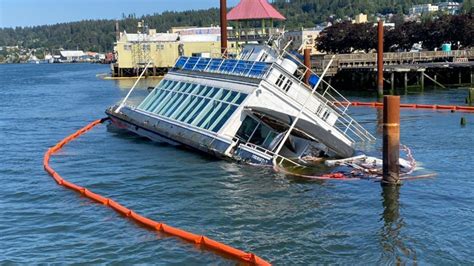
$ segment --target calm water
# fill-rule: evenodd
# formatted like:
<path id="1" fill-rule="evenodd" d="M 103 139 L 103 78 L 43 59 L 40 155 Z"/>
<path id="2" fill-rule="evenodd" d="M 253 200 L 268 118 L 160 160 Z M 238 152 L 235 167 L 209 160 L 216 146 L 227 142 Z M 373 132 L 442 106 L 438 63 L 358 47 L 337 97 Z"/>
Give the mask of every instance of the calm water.
<path id="1" fill-rule="evenodd" d="M 362 264 L 373 263 L 472 264 L 474 260 L 474 114 L 408 110 L 402 112 L 401 141 L 412 148 L 417 159 L 426 171 L 439 173 L 437 178 L 407 182 L 398 190 L 382 190 L 379 184 L 366 181 L 348 182 L 317 182 L 291 178 L 265 169 L 216 160 L 189 151 L 151 142 L 138 137 L 108 130 L 105 126 L 100 126 L 68 146 L 52 159 L 52 166 L 67 179 L 114 199 L 142 214 L 198 234 L 203 234 L 246 251 L 251 251 L 276 264 Z M 115 103 L 125 95 L 131 82 L 102 80 L 95 75 L 109 71 L 107 65 L 0 65 L 0 72 L 0 263 L 93 263 L 232 264 L 236 263 L 176 239 L 157 234 L 123 218 L 114 212 L 57 185 L 42 169 L 42 157 L 46 149 L 92 120 L 103 117 L 105 108 Z M 403 102 L 463 104 L 466 89 L 450 89 L 403 96 Z M 355 108 L 353 114 L 380 138 L 376 123 L 377 111 L 369 108 Z M 142 88 L 134 93 L 135 101 L 145 95 L 148 84 L 141 84 Z M 461 115 L 467 117 L 469 123 L 465 128 L 459 125 Z M 381 156 L 380 142 L 369 152 Z"/>

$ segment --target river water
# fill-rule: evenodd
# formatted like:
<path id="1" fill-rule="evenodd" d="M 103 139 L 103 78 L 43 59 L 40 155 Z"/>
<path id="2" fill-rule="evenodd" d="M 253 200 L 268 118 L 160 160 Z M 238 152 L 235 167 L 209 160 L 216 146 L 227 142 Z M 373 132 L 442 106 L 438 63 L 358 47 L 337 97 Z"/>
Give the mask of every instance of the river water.
<path id="1" fill-rule="evenodd" d="M 411 147 L 424 172 L 437 172 L 437 178 L 405 182 L 400 189 L 382 189 L 378 183 L 367 181 L 311 181 L 278 174 L 269 169 L 216 160 L 187 150 L 151 142 L 145 139 L 111 130 L 102 124 L 67 146 L 52 158 L 52 165 L 64 178 L 117 201 L 143 215 L 192 232 L 205 235 L 245 251 L 250 251 L 275 264 L 393 264 L 397 263 L 448 264 L 473 264 L 474 258 L 474 115 L 426 110 L 403 110 L 401 116 L 401 142 Z M 59 65 L 0 65 L 0 263 L 107 263 L 208 264 L 234 264 L 237 263 L 172 237 L 161 235 L 141 227 L 106 208 L 57 185 L 42 169 L 42 158 L 46 149 L 91 121 L 104 116 L 104 110 L 124 97 L 133 82 L 97 79 L 96 74 L 107 72 L 109 67 L 101 65 Z M 464 104 L 467 89 L 458 88 L 445 90 L 428 90 L 423 93 L 410 93 L 402 97 L 402 102 L 423 103 Z M 353 108 L 353 115 L 379 138 L 377 145 L 368 148 L 372 154 L 381 156 L 380 132 L 376 123 L 377 111 L 371 108 Z M 147 94 L 146 88 L 157 81 L 147 80 L 132 94 L 135 102 Z M 467 117 L 468 126 L 460 127 L 461 116 Z M 350 97 L 350 100 L 374 100 L 370 98 Z"/>

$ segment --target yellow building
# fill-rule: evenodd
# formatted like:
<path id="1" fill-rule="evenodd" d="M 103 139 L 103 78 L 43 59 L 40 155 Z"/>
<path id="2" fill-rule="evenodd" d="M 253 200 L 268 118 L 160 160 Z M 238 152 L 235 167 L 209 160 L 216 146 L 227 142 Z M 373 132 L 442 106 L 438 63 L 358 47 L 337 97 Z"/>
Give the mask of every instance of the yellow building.
<path id="1" fill-rule="evenodd" d="M 354 21 L 353 19 L 353 23 L 357 24 L 364 23 L 368 22 L 367 15 L 368 14 L 359 13 L 361 14 L 356 15 Z"/>
<path id="2" fill-rule="evenodd" d="M 112 65 L 112 76 L 136 76 L 140 74 L 148 63 L 151 62 L 147 70 L 146 75 L 151 75 L 155 76 L 165 74 L 171 66 L 172 67 L 179 56 L 192 56 L 215 57 L 220 56 L 220 27 L 192 28 L 173 28 L 172 33 L 158 33 L 153 29 L 146 30 L 146 33 L 140 32 L 141 26 L 139 23 L 139 31 L 136 33 L 131 33 L 121 32 L 114 48 L 116 56 L 116 63 Z M 236 45 L 230 45 L 231 47 Z"/>

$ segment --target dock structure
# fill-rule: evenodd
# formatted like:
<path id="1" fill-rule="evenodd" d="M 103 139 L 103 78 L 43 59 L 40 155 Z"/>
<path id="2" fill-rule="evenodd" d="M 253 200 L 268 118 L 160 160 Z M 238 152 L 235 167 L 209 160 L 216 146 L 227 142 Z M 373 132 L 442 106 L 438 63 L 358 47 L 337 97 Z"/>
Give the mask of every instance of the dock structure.
<path id="1" fill-rule="evenodd" d="M 425 86 L 425 78 L 432 82 L 437 86 L 444 87 L 443 83 L 448 84 L 474 84 L 474 49 L 469 50 L 439 51 L 405 52 L 389 53 L 383 53 L 383 64 L 384 80 L 393 90 L 397 81 L 406 88 L 415 80 L 416 84 L 422 88 Z M 376 83 L 377 63 L 377 53 L 366 53 L 364 54 L 337 54 L 327 74 L 329 78 L 339 75 L 349 76 L 353 83 L 357 74 L 361 73 L 358 77 L 363 80 L 360 82 L 364 84 L 371 83 Z M 316 55 L 312 57 L 312 64 L 315 71 L 320 73 L 328 64 L 333 55 Z M 440 77 L 444 78 L 444 82 L 440 81 Z"/>

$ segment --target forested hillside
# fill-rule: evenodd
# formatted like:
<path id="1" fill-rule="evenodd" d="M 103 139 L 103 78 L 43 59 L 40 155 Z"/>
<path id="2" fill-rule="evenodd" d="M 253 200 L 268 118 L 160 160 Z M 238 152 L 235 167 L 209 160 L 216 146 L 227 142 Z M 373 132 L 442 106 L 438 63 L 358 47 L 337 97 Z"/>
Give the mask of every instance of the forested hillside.
<path id="1" fill-rule="evenodd" d="M 26 48 L 69 49 L 79 49 L 103 52 L 112 50 L 115 36 L 113 20 L 86 20 L 83 21 L 31 27 L 5 28 L 0 29 L 0 46 L 20 45 Z M 434 2 L 429 0 L 273 0 L 273 4 L 288 18 L 285 24 L 287 29 L 302 27 L 310 27 L 326 20 L 332 15 L 341 18 L 345 16 L 352 16 L 361 12 L 370 14 L 381 13 L 406 13 L 412 4 Z M 120 21 L 120 29 L 135 33 L 137 21 L 143 19 L 150 27 L 162 32 L 173 26 L 206 26 L 219 24 L 218 8 L 179 12 L 167 12 L 139 17 L 132 15 L 124 16 Z M 469 11 L 474 0 L 465 0 Z"/>

